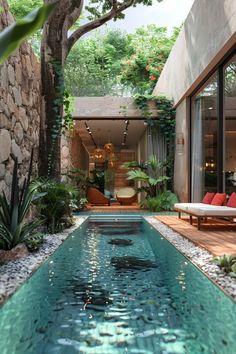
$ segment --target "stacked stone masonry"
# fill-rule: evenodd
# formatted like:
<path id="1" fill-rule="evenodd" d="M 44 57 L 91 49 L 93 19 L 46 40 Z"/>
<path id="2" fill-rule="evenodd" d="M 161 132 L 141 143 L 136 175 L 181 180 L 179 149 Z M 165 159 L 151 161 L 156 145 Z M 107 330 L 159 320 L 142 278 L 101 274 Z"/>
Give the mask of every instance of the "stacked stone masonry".
<path id="1" fill-rule="evenodd" d="M 20 185 L 22 185 L 25 176 L 27 175 L 31 151 L 34 147 L 34 173 L 38 172 L 37 171 L 38 150 L 40 115 L 40 65 L 29 44 L 25 41 L 18 50 L 2 65 L 0 65 L 0 191 L 4 190 L 8 196 L 12 179 L 13 165 L 13 160 L 11 155 L 18 157 L 20 178 Z M 0 0 L 0 7 L 2 11 L 0 15 L 0 32 L 15 20 L 9 12 L 7 4 L 5 0 Z"/>

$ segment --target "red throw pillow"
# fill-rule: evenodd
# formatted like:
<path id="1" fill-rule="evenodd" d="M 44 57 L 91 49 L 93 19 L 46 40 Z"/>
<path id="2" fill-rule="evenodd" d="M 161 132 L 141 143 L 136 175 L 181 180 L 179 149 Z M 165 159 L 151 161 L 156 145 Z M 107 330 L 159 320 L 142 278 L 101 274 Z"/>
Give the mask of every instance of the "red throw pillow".
<path id="1" fill-rule="evenodd" d="M 236 208 L 236 193 L 234 192 L 233 192 L 230 197 L 227 203 L 227 206 L 230 207 Z"/>
<path id="2" fill-rule="evenodd" d="M 215 195 L 215 193 L 213 193 L 207 192 L 204 197 L 202 201 L 202 203 L 207 204 L 211 204 L 212 201 Z"/>
<path id="3" fill-rule="evenodd" d="M 216 193 L 211 203 L 211 205 L 222 206 L 224 203 L 226 199 L 226 193 Z"/>

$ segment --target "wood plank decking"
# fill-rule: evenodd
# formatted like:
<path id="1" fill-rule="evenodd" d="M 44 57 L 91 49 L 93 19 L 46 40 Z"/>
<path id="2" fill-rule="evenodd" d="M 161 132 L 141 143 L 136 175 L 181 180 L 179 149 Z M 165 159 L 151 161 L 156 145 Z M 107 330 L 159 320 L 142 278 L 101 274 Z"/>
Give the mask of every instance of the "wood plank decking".
<path id="1" fill-rule="evenodd" d="M 123 206 L 118 203 L 114 203 L 109 206 L 92 206 L 89 204 L 87 204 L 86 209 L 86 211 L 93 212 L 113 212 L 111 213 L 118 212 L 138 212 L 142 211 L 143 213 L 143 210 L 141 210 L 138 203 L 135 203 L 131 205 L 123 205 Z"/>
<path id="2" fill-rule="evenodd" d="M 225 254 L 236 255 L 236 225 L 228 224 L 214 220 L 209 219 L 207 222 L 202 224 L 201 230 L 197 230 L 196 226 L 190 225 L 189 222 L 189 218 L 184 218 L 180 219 L 176 216 L 159 215 L 155 218 L 168 226 L 172 229 L 191 241 L 198 246 L 204 248 L 215 256 L 219 256 Z"/>

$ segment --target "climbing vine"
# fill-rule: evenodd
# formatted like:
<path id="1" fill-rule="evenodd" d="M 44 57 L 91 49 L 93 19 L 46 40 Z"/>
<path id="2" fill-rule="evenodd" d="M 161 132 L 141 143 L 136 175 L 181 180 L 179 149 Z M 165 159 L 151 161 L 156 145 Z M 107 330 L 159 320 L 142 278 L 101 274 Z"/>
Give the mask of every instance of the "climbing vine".
<path id="1" fill-rule="evenodd" d="M 74 110 L 74 97 L 70 96 L 69 92 L 66 90 L 64 90 L 63 99 L 64 114 L 63 119 L 63 126 L 64 130 L 70 131 L 73 130 L 74 127 L 73 122 L 73 117 L 72 113 Z"/>
<path id="2" fill-rule="evenodd" d="M 165 166 L 166 166 L 167 173 L 170 178 L 169 188 L 173 188 L 174 166 L 175 138 L 175 110 L 173 107 L 173 102 L 167 98 L 163 96 L 144 95 L 140 94 L 135 96 L 134 102 L 142 112 L 147 124 L 151 129 L 157 127 L 159 128 L 162 135 L 163 135 L 167 145 L 167 153 Z M 149 102 L 154 102 L 155 104 L 158 119 L 153 119 L 151 111 L 150 112 Z"/>
<path id="3" fill-rule="evenodd" d="M 53 110 L 55 113 L 56 118 L 52 127 L 51 132 L 51 149 L 48 155 L 48 176 L 50 175 L 52 167 L 52 162 L 55 157 L 54 154 L 55 145 L 58 138 L 60 138 L 62 133 L 63 133 L 67 130 L 73 129 L 73 119 L 72 112 L 74 108 L 73 106 L 74 100 L 65 89 L 64 82 L 63 71 L 60 63 L 56 61 L 52 61 L 52 67 L 58 81 L 56 88 L 57 94 L 57 98 L 53 102 Z M 61 111 L 63 106 L 64 110 L 64 117 Z"/>

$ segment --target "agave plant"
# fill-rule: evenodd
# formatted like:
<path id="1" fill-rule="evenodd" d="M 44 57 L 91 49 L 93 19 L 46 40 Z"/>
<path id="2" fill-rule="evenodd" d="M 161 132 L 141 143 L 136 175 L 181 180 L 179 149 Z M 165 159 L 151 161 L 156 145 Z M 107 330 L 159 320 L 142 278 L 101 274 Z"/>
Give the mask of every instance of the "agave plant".
<path id="1" fill-rule="evenodd" d="M 123 166 L 125 168 L 132 168 L 136 167 L 139 169 L 128 171 L 127 175 L 128 175 L 127 179 L 130 180 L 139 181 L 143 182 L 143 186 L 137 189 L 137 192 L 141 192 L 143 191 L 147 193 L 147 197 L 155 197 L 160 193 L 164 191 L 166 183 L 170 178 L 162 174 L 163 172 L 163 164 L 159 161 L 155 155 L 151 155 L 148 160 L 144 163 L 139 163 L 135 161 L 125 163 Z"/>
<path id="2" fill-rule="evenodd" d="M 213 262 L 221 268 L 224 272 L 228 273 L 235 269 L 236 261 L 236 256 L 228 255 L 222 255 L 224 256 L 215 257 L 213 258 Z"/>
<path id="3" fill-rule="evenodd" d="M 24 223 L 24 219 L 31 205 L 32 201 L 42 196 L 41 194 L 37 194 L 36 188 L 30 188 L 30 179 L 32 171 L 33 151 L 32 151 L 29 169 L 28 178 L 24 182 L 23 187 L 21 193 L 20 191 L 18 177 L 18 159 L 14 157 L 14 166 L 10 201 L 8 201 L 4 191 L 2 191 L 2 196 L 0 193 L 0 248 L 5 249 L 10 249 L 18 244 L 26 241 L 27 237 L 28 237 L 38 233 L 34 230 L 41 224 L 41 221 L 33 222 L 28 222 Z"/>

